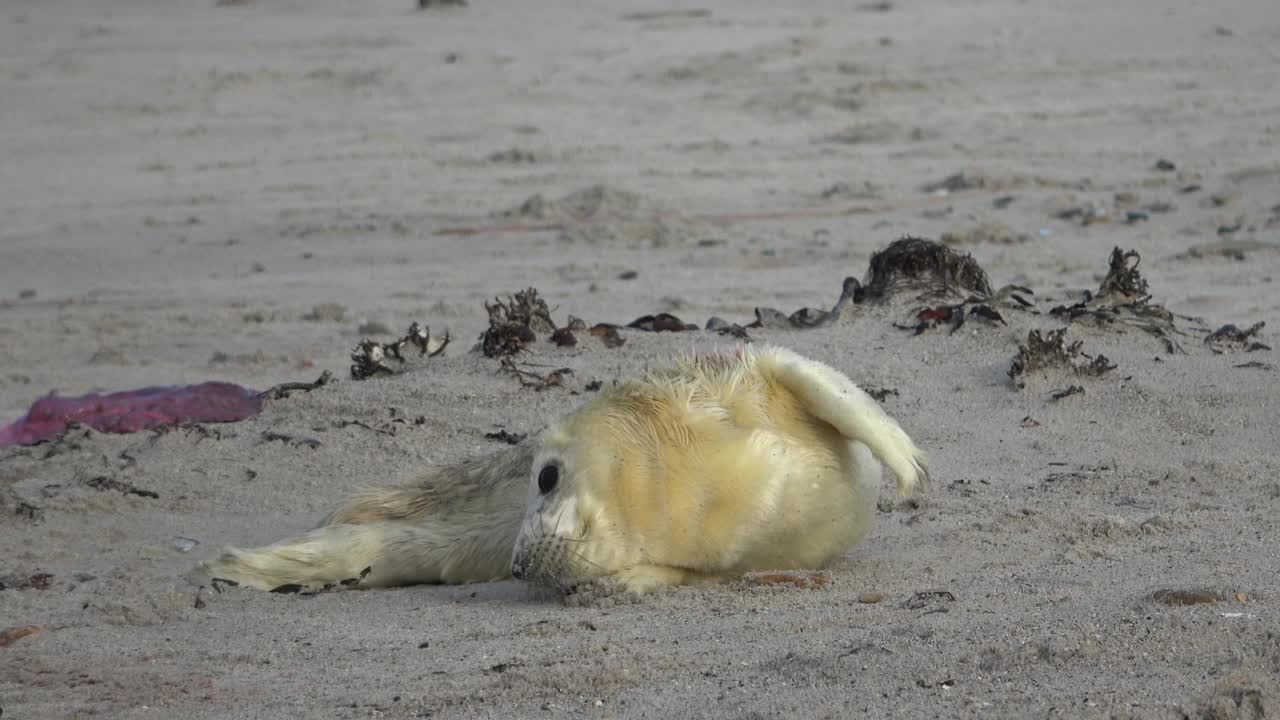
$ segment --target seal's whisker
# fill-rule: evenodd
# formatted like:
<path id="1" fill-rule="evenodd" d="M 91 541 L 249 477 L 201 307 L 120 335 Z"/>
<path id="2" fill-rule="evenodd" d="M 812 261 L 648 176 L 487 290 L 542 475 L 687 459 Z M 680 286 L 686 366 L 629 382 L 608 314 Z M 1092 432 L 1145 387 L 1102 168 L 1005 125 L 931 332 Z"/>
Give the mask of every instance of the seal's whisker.
<path id="1" fill-rule="evenodd" d="M 566 510 L 566 506 L 562 505 L 556 517 L 554 528 L 554 532 L 559 538 L 560 534 L 560 525 Z"/>

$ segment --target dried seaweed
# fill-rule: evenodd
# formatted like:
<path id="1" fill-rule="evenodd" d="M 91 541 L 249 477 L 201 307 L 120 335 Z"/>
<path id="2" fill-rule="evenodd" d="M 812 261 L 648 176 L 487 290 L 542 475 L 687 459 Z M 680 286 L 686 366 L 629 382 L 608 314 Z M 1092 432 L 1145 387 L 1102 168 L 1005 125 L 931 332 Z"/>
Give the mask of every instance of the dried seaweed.
<path id="1" fill-rule="evenodd" d="M 617 325 L 605 323 L 601 323 L 591 327 L 589 333 L 593 336 L 599 337 L 607 348 L 613 349 L 622 346 L 627 341 L 619 334 Z"/>
<path id="2" fill-rule="evenodd" d="M 986 273 L 970 255 L 958 252 L 938 242 L 906 236 L 872 255 L 864 284 L 852 276 L 843 280 L 841 295 L 831 310 L 804 308 L 788 315 L 771 308 L 755 308 L 756 320 L 747 328 L 812 328 L 830 325 L 842 319 L 851 306 L 887 302 L 906 296 L 910 302 L 927 302 L 925 307 L 914 312 L 912 322 L 897 325 L 919 333 L 942 324 L 950 325 L 953 332 L 972 316 L 1004 324 L 1004 319 L 995 306 L 1003 304 L 1021 308 L 1031 308 L 1034 304 L 1022 296 L 1034 294 L 1028 288 L 1012 285 L 993 291 Z M 938 299 L 951 299 L 949 303 L 935 304 Z"/>
<path id="3" fill-rule="evenodd" d="M 565 376 L 573 374 L 573 370 L 569 368 L 560 368 L 545 374 L 541 374 L 518 366 L 511 357 L 501 359 L 499 372 L 505 372 L 518 379 L 522 386 L 535 388 L 539 391 L 553 387 L 563 387 Z"/>
<path id="4" fill-rule="evenodd" d="M 485 433 L 484 436 L 487 439 L 493 440 L 511 445 L 516 445 L 523 441 L 527 438 L 527 434 L 523 433 L 512 433 L 504 429 L 495 432 Z"/>
<path id="5" fill-rule="evenodd" d="M 0 591 L 7 590 L 27 590 L 31 589 L 42 590 L 48 590 L 55 576 L 53 574 L 40 572 L 29 575 L 23 574 L 13 574 L 0 576 Z"/>
<path id="6" fill-rule="evenodd" d="M 1109 304 L 1144 303 L 1150 298 L 1148 283 L 1138 270 L 1141 255 L 1133 250 L 1123 252 L 1117 247 L 1113 249 L 1109 262 L 1109 269 L 1100 286 L 1098 299 Z M 1133 264 L 1128 263 L 1132 258 Z"/>
<path id="7" fill-rule="evenodd" d="M 260 436 L 260 443 L 277 442 L 292 446 L 305 446 L 311 449 L 318 449 L 322 444 L 318 439 L 293 436 L 273 431 L 263 431 Z"/>
<path id="8" fill-rule="evenodd" d="M 642 316 L 628 323 L 626 327 L 651 332 L 668 332 L 695 331 L 699 329 L 697 325 L 685 322 L 671 313 L 657 313 L 659 314 Z"/>
<path id="9" fill-rule="evenodd" d="M 1256 340 L 1255 337 L 1264 326 L 1266 322 L 1260 321 L 1243 330 L 1233 324 L 1226 324 L 1204 338 L 1205 345 L 1216 354 L 1221 354 L 1240 351 L 1249 352 L 1264 350 L 1271 350 L 1270 346 Z"/>
<path id="10" fill-rule="evenodd" d="M 941 243 L 916 237 L 905 237 L 894 242 L 871 256 L 866 283 L 855 297 L 855 302 L 882 299 L 910 290 L 918 290 L 922 296 L 973 295 L 988 297 L 994 293 L 985 272 L 971 255 L 958 252 Z"/>
<path id="11" fill-rule="evenodd" d="M 715 332 L 719 334 L 736 338 L 748 342 L 752 341 L 746 328 L 736 323 L 730 323 L 718 317 L 711 317 L 706 324 L 706 330 Z"/>
<path id="12" fill-rule="evenodd" d="M 353 363 L 350 369 L 352 379 L 361 380 L 380 374 L 395 374 L 404 370 L 405 364 L 404 349 L 410 345 L 419 349 L 419 356 L 436 357 L 443 353 L 450 341 L 450 336 L 447 330 L 443 338 L 433 338 L 429 329 L 414 321 L 409 328 L 405 336 L 391 343 L 381 343 L 368 339 L 361 341 L 351 355 Z M 396 367 L 388 364 L 390 360 L 397 361 Z"/>
<path id="13" fill-rule="evenodd" d="M 529 288 L 512 294 L 505 300 L 496 297 L 493 303 L 485 302 L 485 308 L 489 316 L 489 328 L 480 336 L 482 353 L 487 357 L 506 357 L 525 350 L 528 345 L 535 341 L 538 333 L 553 333 L 558 329 L 550 314 L 550 310 L 545 301 L 539 297 L 537 289 Z"/>
<path id="14" fill-rule="evenodd" d="M 127 482 L 121 481 L 105 476 L 97 476 L 83 481 L 85 485 L 91 488 L 102 491 L 116 491 L 126 495 L 130 495 L 154 499 L 159 499 L 159 494 L 153 491 L 139 488 Z"/>
<path id="15" fill-rule="evenodd" d="M 1051 399 L 1055 401 L 1061 400 L 1076 394 L 1085 394 L 1085 389 L 1081 385 L 1071 385 L 1064 389 L 1056 391 L 1051 394 Z"/>
<path id="16" fill-rule="evenodd" d="M 485 307 L 489 314 L 491 323 L 516 323 L 527 327 L 537 333 L 551 333 L 558 327 L 550 316 L 550 309 L 544 300 L 538 296 L 538 291 L 531 287 L 513 294 L 504 301 L 497 297 L 493 303 L 485 302 Z"/>
<path id="17" fill-rule="evenodd" d="M 1168 353 L 1186 353 L 1173 336 L 1187 334 L 1175 327 L 1175 318 L 1196 322 L 1195 318 L 1176 316 L 1159 304 L 1151 303 L 1148 283 L 1139 272 L 1140 256 L 1137 251 L 1121 251 L 1118 247 L 1113 249 L 1109 261 L 1109 269 L 1096 294 L 1086 292 L 1083 300 L 1071 306 L 1060 305 L 1053 308 L 1049 314 L 1070 321 L 1091 320 L 1102 326 L 1120 325 L 1136 328 L 1159 339 Z"/>
<path id="18" fill-rule="evenodd" d="M 550 341 L 561 347 L 571 347 L 576 346 L 577 342 L 576 336 L 570 328 L 566 327 L 557 329 L 550 337 Z"/>
<path id="19" fill-rule="evenodd" d="M 889 396 L 898 397 L 900 394 L 896 388 L 865 388 L 866 392 L 879 403 L 884 403 Z"/>
<path id="20" fill-rule="evenodd" d="M 1078 376 L 1098 376 L 1117 367 L 1104 355 L 1091 356 L 1080 351 L 1083 341 L 1076 341 L 1068 345 L 1065 341 L 1066 328 L 1059 328 L 1042 335 L 1039 330 L 1030 330 L 1025 344 L 1021 344 L 1008 372 L 1010 378 L 1018 388 L 1024 387 L 1028 375 L 1053 369 L 1065 369 Z M 1077 358 L 1084 358 L 1087 362 L 1079 363 Z"/>

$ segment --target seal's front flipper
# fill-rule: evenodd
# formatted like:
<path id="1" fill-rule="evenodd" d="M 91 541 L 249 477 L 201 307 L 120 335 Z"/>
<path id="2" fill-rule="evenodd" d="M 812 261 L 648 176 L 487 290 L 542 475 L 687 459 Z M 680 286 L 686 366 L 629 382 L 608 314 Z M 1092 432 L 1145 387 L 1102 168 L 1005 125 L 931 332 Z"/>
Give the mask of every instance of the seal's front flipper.
<path id="1" fill-rule="evenodd" d="M 609 577 L 609 581 L 616 583 L 626 591 L 639 595 L 647 594 L 661 587 L 695 584 L 722 580 L 722 576 L 703 573 L 687 569 L 656 565 L 637 565 L 622 570 Z"/>
<path id="2" fill-rule="evenodd" d="M 884 412 L 872 397 L 839 372 L 821 363 L 810 360 L 786 349 L 774 348 L 763 352 L 757 358 L 758 366 L 767 377 L 772 377 L 791 392 L 809 413 L 832 426 L 845 438 L 865 444 L 879 460 L 895 472 L 899 496 L 909 496 L 927 490 L 929 476 L 926 456 L 894 420 Z"/>

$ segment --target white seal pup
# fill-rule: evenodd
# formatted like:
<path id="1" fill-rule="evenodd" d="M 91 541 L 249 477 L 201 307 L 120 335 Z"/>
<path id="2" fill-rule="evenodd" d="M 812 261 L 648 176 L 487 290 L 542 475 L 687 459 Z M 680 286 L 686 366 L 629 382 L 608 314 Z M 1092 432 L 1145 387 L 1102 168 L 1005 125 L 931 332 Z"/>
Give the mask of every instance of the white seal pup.
<path id="1" fill-rule="evenodd" d="M 298 538 L 255 550 L 231 550 L 192 571 L 195 582 L 221 578 L 263 589 L 292 584 L 317 586 L 367 574 L 361 586 L 470 582 L 515 577 L 563 590 L 591 581 L 608 581 L 634 592 L 764 570 L 821 568 L 866 536 L 874 518 L 883 462 L 894 472 L 900 497 L 923 492 L 928 480 L 926 456 L 870 396 L 836 370 L 779 347 L 688 359 L 608 389 L 525 444 L 489 457 L 438 470 L 417 481 L 357 494 L 320 526 Z"/>

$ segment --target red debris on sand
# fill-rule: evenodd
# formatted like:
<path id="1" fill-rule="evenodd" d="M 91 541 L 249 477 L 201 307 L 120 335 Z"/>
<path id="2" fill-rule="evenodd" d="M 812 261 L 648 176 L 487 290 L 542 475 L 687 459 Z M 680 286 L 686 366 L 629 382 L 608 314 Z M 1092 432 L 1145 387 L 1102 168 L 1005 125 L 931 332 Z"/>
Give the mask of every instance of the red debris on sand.
<path id="1" fill-rule="evenodd" d="M 263 399 L 258 391 L 226 382 L 207 382 L 198 385 L 184 386 L 152 387 L 106 395 L 90 394 L 78 397 L 45 397 L 35 402 L 26 416 L 12 423 L 0 425 L 0 447 L 12 445 L 31 445 L 51 440 L 62 434 L 70 423 L 79 423 L 105 433 L 130 433 L 148 429 L 197 422 L 228 422 L 242 420 L 256 415 L 262 409 Z"/>

